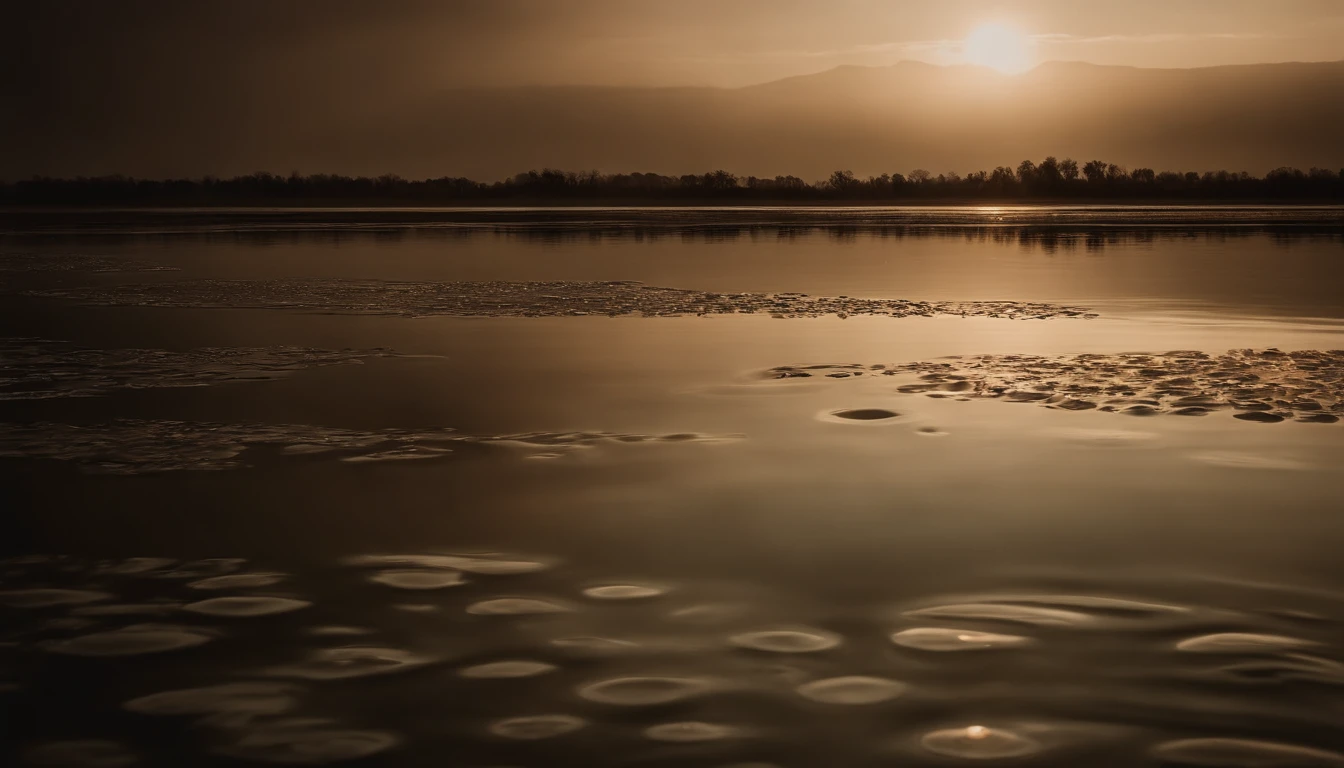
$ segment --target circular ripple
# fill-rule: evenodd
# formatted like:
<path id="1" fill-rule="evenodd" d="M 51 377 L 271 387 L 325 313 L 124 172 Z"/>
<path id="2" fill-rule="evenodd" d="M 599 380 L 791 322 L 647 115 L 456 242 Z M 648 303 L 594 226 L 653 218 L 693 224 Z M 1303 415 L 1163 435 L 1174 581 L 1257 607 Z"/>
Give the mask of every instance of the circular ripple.
<path id="1" fill-rule="evenodd" d="M 1089 622 L 1094 619 L 1089 615 L 1073 611 L 1038 606 L 994 603 L 966 603 L 931 607 L 907 612 L 906 616 L 948 619 L 970 619 L 993 620 L 1043 626 L 1071 626 Z"/>
<path id="2" fill-rule="evenodd" d="M 804 697 L 817 702 L 831 704 L 857 705 L 874 704 L 893 699 L 902 694 L 906 688 L 905 684 L 892 680 L 882 678 L 862 676 L 846 676 L 813 681 L 797 687 L 797 692 Z"/>
<path id="3" fill-rule="evenodd" d="M 189 588 L 204 590 L 247 589 L 271 586 L 283 580 L 285 575 L 277 573 L 248 573 L 217 576 L 194 581 L 187 584 Z"/>
<path id="4" fill-rule="evenodd" d="M 928 751 L 944 756 L 968 759 L 1000 759 L 1018 757 L 1036 753 L 1042 749 L 1041 744 L 1034 740 L 1008 731 L 974 725 L 966 728 L 940 730 L 926 734 L 921 740 L 922 746 Z"/>
<path id="5" fill-rule="evenodd" d="M 461 669 L 458 674 L 463 677 L 477 679 L 500 679 L 529 677 L 547 673 L 558 669 L 555 665 L 542 662 L 525 660 L 509 660 L 475 665 Z"/>
<path id="6" fill-rule="evenodd" d="M 1031 638 L 1020 636 L 958 629 L 936 628 L 914 628 L 892 634 L 890 638 L 897 645 L 926 651 L 949 652 L 968 651 L 1021 646 L 1035 642 Z"/>
<path id="7" fill-rule="evenodd" d="M 607 585 L 594 587 L 583 590 L 583 594 L 592 598 L 608 600 L 624 600 L 650 598 L 665 594 L 667 590 L 656 587 L 645 585 Z"/>
<path id="8" fill-rule="evenodd" d="M 649 677 L 625 677 L 597 682 L 580 688 L 577 693 L 581 698 L 600 703 L 625 706 L 645 706 L 665 704 L 686 699 L 707 692 L 712 686 L 707 680 L 692 678 Z"/>
<path id="9" fill-rule="evenodd" d="M 819 420 L 833 423 L 855 425 L 861 424 L 878 425 L 894 423 L 900 420 L 902 414 L 887 409 L 875 408 L 859 408 L 855 409 L 843 409 L 824 411 L 816 415 Z"/>
<path id="10" fill-rule="evenodd" d="M 1206 653 L 1245 653 L 1268 652 L 1297 649 L 1320 645 L 1316 642 L 1285 636 L 1250 633 L 1219 633 L 1190 638 L 1179 642 L 1176 647 L 1182 651 Z"/>
<path id="11" fill-rule="evenodd" d="M 138 756 L 119 743 L 105 740 L 74 740 L 47 743 L 31 748 L 24 753 L 23 764 L 37 768 L 120 768 L 137 764 L 139 760 Z"/>
<path id="12" fill-rule="evenodd" d="M 650 740 L 680 743 L 688 743 L 721 740 L 740 735 L 739 729 L 725 725 L 693 721 L 658 724 L 645 729 L 644 734 Z"/>
<path id="13" fill-rule="evenodd" d="M 1344 754 L 1300 746 L 1279 743 L 1227 738 L 1201 738 L 1166 742 L 1154 748 L 1153 755 L 1164 762 L 1215 768 L 1309 768 L 1331 766 L 1344 766 Z"/>
<path id="14" fill-rule="evenodd" d="M 181 627 L 145 625 L 89 634 L 52 642 L 45 645 L 46 650 L 56 654 L 93 657 L 116 657 L 159 653 L 189 648 L 201 645 L 213 639 L 211 635 Z"/>
<path id="15" fill-rule="evenodd" d="M 588 724 L 583 719 L 568 715 L 538 715 L 503 719 L 492 723 L 489 727 L 490 732 L 500 737 L 519 740 L 540 740 L 564 735 L 584 728 Z"/>
<path id="16" fill-rule="evenodd" d="M 841 645 L 842 639 L 839 635 L 822 630 L 809 629 L 805 630 L 771 630 L 745 633 L 732 636 L 729 640 L 732 644 L 742 648 L 779 653 L 807 653 L 824 651 Z"/>
<path id="17" fill-rule="evenodd" d="M 400 589 L 409 590 L 431 590 L 460 585 L 465 583 L 460 572 L 452 570 L 385 570 L 370 576 L 369 581 Z"/>
<path id="18" fill-rule="evenodd" d="M 389 732 L 350 730 L 333 727 L 331 722 L 322 720 L 296 720 L 246 731 L 236 742 L 217 749 L 220 754 L 245 760 L 281 764 L 316 765 L 357 760 L 382 752 L 398 744 L 400 739 Z"/>
<path id="19" fill-rule="evenodd" d="M 866 408 L 862 409 L 849 409 L 832 411 L 831 415 L 837 418 L 849 420 L 868 421 L 873 421 L 884 420 L 898 417 L 900 414 L 896 412 L 884 409 L 872 408 Z"/>
<path id="20" fill-rule="evenodd" d="M 183 610 L 205 615 L 236 618 L 267 616 L 291 612 L 310 607 L 312 603 L 308 601 L 277 597 L 241 596 L 229 596 L 209 599 L 184 605 Z"/>
<path id="21" fill-rule="evenodd" d="M 432 662 L 432 658 L 401 649 L 378 647 L 348 647 L 318 650 L 310 659 L 291 666 L 274 669 L 270 673 L 281 676 L 320 680 L 345 679 L 393 673 L 422 667 Z"/>
<path id="22" fill-rule="evenodd" d="M 497 598 L 474 603 L 466 609 L 467 613 L 477 615 L 509 615 L 548 614 L 568 612 L 570 609 L 559 604 L 539 599 L 521 598 Z"/>
<path id="23" fill-rule="evenodd" d="M 100 591 L 69 589 L 23 589 L 0 591 L 0 604 L 16 608 L 41 608 L 70 605 L 79 605 L 111 599 L 113 595 Z"/>
<path id="24" fill-rule="evenodd" d="M 296 704 L 297 686 L 279 683 L 249 682 L 161 692 L 130 700 L 124 703 L 124 709 L 141 714 L 170 716 L 175 715 L 200 715 L 226 712 L 262 716 L 280 714 L 289 710 Z"/>

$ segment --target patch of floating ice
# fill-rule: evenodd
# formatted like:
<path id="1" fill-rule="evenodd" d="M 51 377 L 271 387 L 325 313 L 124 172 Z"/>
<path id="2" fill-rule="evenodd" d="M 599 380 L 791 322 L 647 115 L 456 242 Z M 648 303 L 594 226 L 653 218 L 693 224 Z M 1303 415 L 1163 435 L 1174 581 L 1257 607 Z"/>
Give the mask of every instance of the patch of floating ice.
<path id="1" fill-rule="evenodd" d="M 285 579 L 285 575 L 278 573 L 259 573 L 234 574 L 210 577 L 188 583 L 189 588 L 201 590 L 222 590 L 260 588 L 274 585 Z"/>
<path id="2" fill-rule="evenodd" d="M 44 646 L 47 651 L 64 655 L 95 657 L 118 657 L 159 653 L 195 647 L 211 641 L 215 637 L 199 630 L 167 625 L 137 625 L 120 629 L 89 634 L 48 642 Z"/>
<path id="3" fill-rule="evenodd" d="M 399 744 L 401 739 L 392 733 L 382 731 L 346 729 L 329 720 L 298 718 L 273 722 L 260 727 L 235 730 L 236 740 L 216 748 L 219 754 L 237 759 L 278 764 L 317 765 L 358 760 L 383 752 Z"/>
<path id="4" fill-rule="evenodd" d="M 5 605 L 10 607 L 34 609 L 61 606 L 80 605 L 112 599 L 113 595 L 106 592 L 78 589 L 33 588 L 0 591 L 0 605 Z"/>
<path id="5" fill-rule="evenodd" d="M 584 589 L 583 594 L 591 598 L 606 600 L 626 600 L 652 598 L 666 594 L 666 589 L 650 585 L 604 585 Z"/>
<path id="6" fill-rule="evenodd" d="M 506 597 L 483 600 L 468 606 L 466 610 L 468 614 L 489 616 L 502 615 L 524 615 L 551 614 L 569 612 L 571 609 L 563 605 L 545 600 L 530 598 L 510 598 Z"/>
<path id="7" fill-rule="evenodd" d="M 1317 642 L 1286 636 L 1252 633 L 1218 633 L 1189 638 L 1176 643 L 1177 650 L 1202 653 L 1250 653 L 1273 652 L 1319 646 Z"/>
<path id="8" fill-rule="evenodd" d="M 504 738 L 531 741 L 551 738 L 567 734 L 584 728 L 588 722 L 575 716 L 556 714 L 508 718 L 490 723 L 489 730 L 492 734 Z"/>
<path id="9" fill-rule="evenodd" d="M 1084 308 L 1038 303 L 1008 302 L 930 302 L 842 297 L 816 297 L 793 293 L 723 293 L 648 286 L 634 282 L 398 282 L 309 278 L 269 280 L 199 280 L 91 286 L 30 291 L 30 295 L 69 300 L 93 306 L 140 306 L 322 310 L 329 313 L 402 315 L 505 316 L 643 315 L 666 316 L 759 313 L 780 317 L 804 317 L 870 315 L 901 317 L 942 314 L 1027 319 L 1054 317 L 1088 318 L 1096 316 Z"/>
<path id="10" fill-rule="evenodd" d="M 139 756 L 120 743 L 106 740 L 90 739 L 50 742 L 30 748 L 23 753 L 23 764 L 32 768 L 119 768 L 136 765 L 140 762 Z"/>
<path id="11" fill-rule="evenodd" d="M 531 677 L 555 671 L 558 667 L 544 662 L 525 660 L 507 660 L 474 665 L 460 669 L 458 673 L 461 677 L 476 679 L 505 679 Z"/>
<path id="12" fill-rule="evenodd" d="M 973 619 L 1010 622 L 1041 626 L 1076 626 L 1094 621 L 1094 617 L 1087 614 L 1055 608 L 1039 606 L 984 602 L 936 606 L 908 611 L 904 615 L 912 617 L 957 620 Z"/>
<path id="13" fill-rule="evenodd" d="M 767 371 L 764 378 L 784 380 L 809 377 L 846 381 L 868 376 L 919 376 L 919 382 L 896 387 L 896 392 L 941 397 L 953 392 L 963 399 L 997 399 L 1073 411 L 1097 411 L 1142 416 L 1165 414 L 1200 416 L 1231 409 L 1238 420 L 1276 424 L 1292 417 L 1304 423 L 1337 423 L 1344 414 L 1344 350 L 1285 352 L 1270 350 L 1233 350 L 1217 356 L 1199 352 L 1052 355 L 987 355 L 941 358 L 933 361 L 865 366 L 859 364 L 778 367 Z M 1080 431 L 1063 437 L 1104 445 L 1129 445 L 1130 437 L 1116 434 L 1112 440 Z"/>
<path id="14" fill-rule="evenodd" d="M 648 706 L 666 704 L 683 700 L 703 694 L 713 689 L 713 682 L 703 678 L 651 677 L 623 677 L 600 681 L 580 687 L 577 692 L 581 698 L 599 703 L 623 706 Z"/>
<path id="15" fill-rule="evenodd" d="M 419 570 L 397 569 L 378 572 L 369 577 L 369 581 L 404 590 L 434 590 L 465 584 L 460 572 L 447 570 Z"/>
<path id="16" fill-rule="evenodd" d="M 645 729 L 644 734 L 649 740 L 679 743 L 687 743 L 724 740 L 742 735 L 741 729 L 733 726 L 695 721 L 656 724 Z"/>
<path id="17" fill-rule="evenodd" d="M 893 699 L 901 695 L 907 687 L 904 683 L 883 678 L 864 676 L 846 676 L 812 681 L 798 687 L 797 692 L 803 697 L 820 703 L 850 705 L 863 705 L 879 703 Z"/>
<path id="18" fill-rule="evenodd" d="M 262 682 L 244 682 L 205 687 L 161 692 L 129 700 L 123 704 L 125 709 L 140 714 L 165 716 L 204 715 L 223 713 L 269 716 L 287 712 L 296 705 L 299 688 L 291 684 Z"/>
<path id="19" fill-rule="evenodd" d="M 784 629 L 757 631 L 734 635 L 728 639 L 730 643 L 741 648 L 778 653 L 808 653 L 824 651 L 837 647 L 842 643 L 842 638 L 838 635 L 823 630 L 808 628 L 806 629 Z"/>
<path id="20" fill-rule="evenodd" d="M 1038 741 L 1009 731 L 978 725 L 973 725 L 963 728 L 947 729 L 930 732 L 922 737 L 921 744 L 929 752 L 948 757 L 979 760 L 1015 758 L 1037 753 L 1044 748 Z"/>
<path id="21" fill-rule="evenodd" d="M 1166 763 L 1214 768 L 1320 768 L 1344 766 L 1344 754 L 1313 748 L 1281 743 L 1231 738 L 1197 738 L 1164 742 L 1151 750 L 1154 757 Z"/>
<path id="22" fill-rule="evenodd" d="M 960 629 L 938 628 L 914 628 L 891 634 L 891 641 L 898 645 L 926 651 L 949 652 L 984 650 L 999 648 L 1019 647 L 1035 643 L 1033 639 L 1028 637 Z"/>
<path id="23" fill-rule="evenodd" d="M 209 599 L 183 605 L 183 610 L 204 615 L 235 618 L 267 616 L 292 612 L 311 607 L 312 603 L 308 601 L 289 598 L 262 596 L 229 596 Z"/>
<path id="24" fill-rule="evenodd" d="M 344 647 L 316 650 L 306 660 L 290 665 L 269 670 L 271 675 L 316 680 L 330 680 L 356 678 L 407 671 L 420 668 L 435 662 L 435 658 L 406 650 L 386 647 Z"/>

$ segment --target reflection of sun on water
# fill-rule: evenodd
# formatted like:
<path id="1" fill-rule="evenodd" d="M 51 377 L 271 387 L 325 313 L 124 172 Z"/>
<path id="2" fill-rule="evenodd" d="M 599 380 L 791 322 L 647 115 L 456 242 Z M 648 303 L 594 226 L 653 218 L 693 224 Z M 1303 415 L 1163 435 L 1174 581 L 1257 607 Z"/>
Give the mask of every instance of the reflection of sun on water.
<path id="1" fill-rule="evenodd" d="M 1013 27 L 997 23 L 988 23 L 977 27 L 968 35 L 963 44 L 963 56 L 967 63 L 989 67 L 1010 74 L 1024 72 L 1032 66 L 1032 42 L 1030 37 Z"/>

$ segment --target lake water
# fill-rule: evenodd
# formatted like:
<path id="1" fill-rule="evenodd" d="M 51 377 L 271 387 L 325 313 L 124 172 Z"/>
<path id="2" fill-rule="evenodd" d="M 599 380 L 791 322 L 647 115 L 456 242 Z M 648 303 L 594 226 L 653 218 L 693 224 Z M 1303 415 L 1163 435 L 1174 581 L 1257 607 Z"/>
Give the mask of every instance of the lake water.
<path id="1" fill-rule="evenodd" d="M 559 211 L 221 211 L 4 214 L 0 219 L 0 554 L 0 694 L 8 758 L 39 766 L 326 764 L 393 766 L 942 766 L 984 761 L 1047 766 L 1344 766 L 1344 213 L 1337 209 L 1022 209 Z"/>

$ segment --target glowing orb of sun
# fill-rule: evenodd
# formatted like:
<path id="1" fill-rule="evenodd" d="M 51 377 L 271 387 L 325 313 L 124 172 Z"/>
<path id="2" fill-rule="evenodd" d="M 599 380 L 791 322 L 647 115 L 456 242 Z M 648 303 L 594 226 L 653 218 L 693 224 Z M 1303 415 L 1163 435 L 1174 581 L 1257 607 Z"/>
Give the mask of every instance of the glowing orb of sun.
<path id="1" fill-rule="evenodd" d="M 1024 72 L 1033 65 L 1032 42 L 1031 38 L 1014 27 L 998 23 L 987 23 L 974 28 L 963 42 L 963 56 L 967 63 L 988 67 L 1009 74 Z"/>

